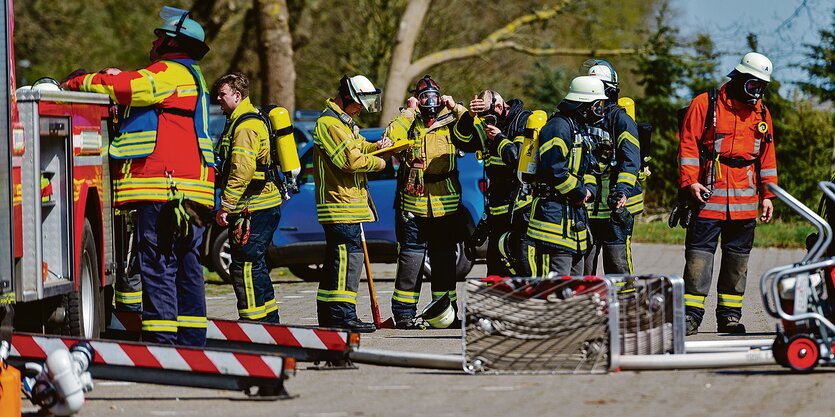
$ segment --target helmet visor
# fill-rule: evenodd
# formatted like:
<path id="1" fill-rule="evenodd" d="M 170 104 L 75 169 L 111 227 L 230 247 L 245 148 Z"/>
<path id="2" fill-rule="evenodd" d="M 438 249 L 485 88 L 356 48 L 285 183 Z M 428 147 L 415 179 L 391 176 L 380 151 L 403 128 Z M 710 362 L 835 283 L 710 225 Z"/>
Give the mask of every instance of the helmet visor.
<path id="1" fill-rule="evenodd" d="M 376 89 L 375 91 L 369 92 L 357 92 L 356 94 L 359 101 L 367 112 L 373 113 L 381 111 L 381 89 Z"/>

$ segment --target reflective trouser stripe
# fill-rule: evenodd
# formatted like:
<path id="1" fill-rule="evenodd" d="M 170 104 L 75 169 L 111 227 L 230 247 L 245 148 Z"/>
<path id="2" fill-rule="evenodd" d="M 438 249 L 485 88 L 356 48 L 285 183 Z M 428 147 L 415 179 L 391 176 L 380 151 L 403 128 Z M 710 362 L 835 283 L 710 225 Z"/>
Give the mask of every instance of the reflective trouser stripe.
<path id="1" fill-rule="evenodd" d="M 718 296 L 718 306 L 721 306 L 735 308 L 742 308 L 743 295 L 721 294 L 721 292 Z"/>
<path id="2" fill-rule="evenodd" d="M 317 301 L 328 302 L 344 302 L 352 304 L 356 304 L 356 292 L 349 291 L 345 290 L 329 290 L 319 289 L 317 292 Z"/>
<path id="3" fill-rule="evenodd" d="M 142 302 L 142 291 L 134 292 L 125 292 L 115 291 L 115 302 L 123 304 L 138 304 Z"/>
<path id="4" fill-rule="evenodd" d="M 537 271 L 535 248 L 530 244 L 527 248 L 527 259 L 528 265 L 531 271 L 531 276 L 534 277 L 538 276 Z"/>
<path id="5" fill-rule="evenodd" d="M 252 277 L 252 262 L 244 262 L 243 274 L 245 293 L 247 301 L 247 309 L 244 310 L 246 311 L 250 310 L 256 307 L 255 294 L 253 282 Z"/>
<path id="6" fill-rule="evenodd" d="M 178 316 L 177 319 L 178 326 L 181 328 L 197 328 L 204 329 L 208 327 L 207 318 L 199 316 Z"/>
<path id="7" fill-rule="evenodd" d="M 338 255 L 339 259 L 338 263 L 337 290 L 345 290 L 348 264 L 347 255 L 347 248 L 345 244 L 339 244 L 338 247 Z"/>
<path id="8" fill-rule="evenodd" d="M 419 292 L 414 292 L 406 291 L 395 289 L 393 293 L 392 299 L 401 302 L 411 304 L 417 304 L 419 300 Z"/>
<path id="9" fill-rule="evenodd" d="M 541 272 L 542 277 L 546 277 L 549 274 L 550 270 L 550 255 L 548 254 L 543 254 L 542 257 L 541 269 L 542 273 Z"/>
<path id="10" fill-rule="evenodd" d="M 632 259 L 631 246 L 631 235 L 627 235 L 626 240 L 626 253 L 628 269 L 630 275 L 634 274 Z"/>
<path id="11" fill-rule="evenodd" d="M 453 290 L 449 291 L 432 292 L 432 300 L 434 301 L 441 298 L 444 294 L 449 293 L 449 294 L 450 301 L 455 301 L 458 299 L 456 290 Z"/>
<path id="12" fill-rule="evenodd" d="M 704 300 L 707 297 L 693 294 L 685 294 L 684 296 L 685 302 L 685 306 L 696 307 L 694 308 L 704 309 Z"/>
<path id="13" fill-rule="evenodd" d="M 142 325 L 142 331 L 151 332 L 172 332 L 176 333 L 178 330 L 178 322 L 171 320 L 143 320 Z"/>
<path id="14" fill-rule="evenodd" d="M 239 316 L 244 319 L 259 319 L 265 317 L 266 313 L 265 306 L 250 307 L 252 308 L 240 309 L 238 310 Z"/>

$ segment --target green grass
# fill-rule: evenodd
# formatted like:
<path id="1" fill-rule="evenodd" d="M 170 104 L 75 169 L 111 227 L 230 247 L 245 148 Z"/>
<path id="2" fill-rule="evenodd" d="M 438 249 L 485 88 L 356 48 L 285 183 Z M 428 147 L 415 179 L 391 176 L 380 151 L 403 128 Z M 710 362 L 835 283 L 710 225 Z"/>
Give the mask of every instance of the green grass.
<path id="1" fill-rule="evenodd" d="M 805 240 L 807 235 L 816 230 L 809 224 L 804 222 L 789 222 L 775 221 L 771 223 L 758 222 L 756 229 L 754 247 L 799 248 L 805 248 Z M 671 229 L 667 226 L 666 217 L 661 221 L 653 221 L 645 223 L 638 220 L 635 225 L 633 236 L 633 241 L 647 243 L 684 244 L 685 230 L 679 227 Z"/>

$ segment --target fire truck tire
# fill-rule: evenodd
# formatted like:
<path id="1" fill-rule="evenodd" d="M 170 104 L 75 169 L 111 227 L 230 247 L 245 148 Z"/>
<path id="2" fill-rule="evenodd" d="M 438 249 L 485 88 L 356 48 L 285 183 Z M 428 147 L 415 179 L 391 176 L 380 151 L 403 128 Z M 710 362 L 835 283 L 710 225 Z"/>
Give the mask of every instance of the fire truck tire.
<path id="1" fill-rule="evenodd" d="M 231 256 L 227 228 L 223 228 L 215 237 L 214 241 L 212 242 L 209 255 L 210 261 L 214 270 L 225 284 L 232 284 L 229 268 L 231 264 Z"/>
<path id="2" fill-rule="evenodd" d="M 100 280 L 98 252 L 97 253 L 92 227 L 88 219 L 85 218 L 81 244 L 81 255 L 79 259 L 78 291 L 66 296 L 67 311 L 66 324 L 68 333 L 73 336 L 88 338 L 98 338 L 103 329 L 104 323 L 104 295 Z"/>

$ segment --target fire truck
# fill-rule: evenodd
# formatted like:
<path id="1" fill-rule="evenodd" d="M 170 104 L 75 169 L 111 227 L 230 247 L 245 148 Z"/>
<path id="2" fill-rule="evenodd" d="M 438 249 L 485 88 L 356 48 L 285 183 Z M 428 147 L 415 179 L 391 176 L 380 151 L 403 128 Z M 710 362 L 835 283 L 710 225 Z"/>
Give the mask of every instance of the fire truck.
<path id="1" fill-rule="evenodd" d="M 110 181 L 107 149 L 113 126 L 114 109 L 106 95 L 64 91 L 27 86 L 16 89 L 12 41 L 13 25 L 11 1 L 5 3 L 6 30 L 2 32 L 3 76 L 10 83 L 0 83 L 0 131 L 9 132 L 6 140 L 0 141 L 0 240 L 0 304 L 14 304 L 15 330 L 38 331 L 95 338 L 104 330 L 106 297 L 121 264 L 115 255 L 114 237 L 122 234 L 117 224 L 121 224 L 110 204 Z"/>

